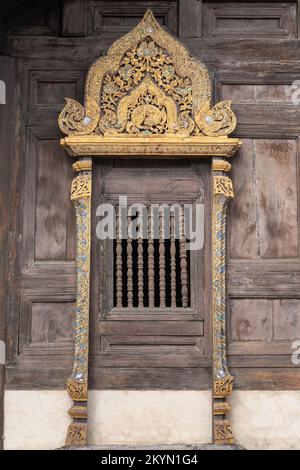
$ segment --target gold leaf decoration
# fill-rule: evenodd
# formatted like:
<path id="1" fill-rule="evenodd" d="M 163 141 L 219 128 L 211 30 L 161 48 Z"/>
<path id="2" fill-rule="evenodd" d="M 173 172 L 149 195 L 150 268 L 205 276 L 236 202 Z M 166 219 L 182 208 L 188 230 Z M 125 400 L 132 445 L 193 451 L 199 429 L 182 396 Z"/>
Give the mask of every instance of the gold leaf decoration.
<path id="1" fill-rule="evenodd" d="M 236 126 L 236 119 L 235 115 L 231 109 L 231 101 L 222 101 L 218 103 L 211 109 L 210 108 L 209 102 L 207 102 L 201 107 L 199 111 L 195 113 L 195 121 L 199 129 L 204 135 L 209 136 L 222 136 L 232 133 Z"/>
<path id="2" fill-rule="evenodd" d="M 87 135 L 91 133 L 96 127 L 98 123 L 99 119 L 99 112 L 100 112 L 98 103 L 91 97 L 87 97 L 85 109 L 81 104 L 75 100 L 70 98 L 66 98 L 66 105 L 61 112 L 58 120 L 59 126 L 62 132 L 68 135 L 76 134 L 77 135 Z"/>

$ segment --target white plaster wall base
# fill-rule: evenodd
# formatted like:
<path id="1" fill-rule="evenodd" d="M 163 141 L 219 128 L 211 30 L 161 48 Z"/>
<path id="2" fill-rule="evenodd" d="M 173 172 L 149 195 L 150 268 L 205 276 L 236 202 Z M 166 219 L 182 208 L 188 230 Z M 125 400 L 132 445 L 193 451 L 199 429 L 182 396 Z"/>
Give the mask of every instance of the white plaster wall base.
<path id="1" fill-rule="evenodd" d="M 70 406 L 70 400 L 65 391 L 6 391 L 4 399 L 4 449 L 21 450 L 40 450 L 54 449 L 63 446 L 65 440 L 67 427 L 70 421 L 67 411 Z"/>
<path id="2" fill-rule="evenodd" d="M 235 391 L 229 401 L 232 409 L 230 417 L 237 443 L 249 449 L 264 449 L 268 450 L 277 449 L 300 449 L 300 391 Z"/>
<path id="3" fill-rule="evenodd" d="M 211 442 L 211 393 L 207 391 L 91 391 L 89 399 L 89 415 L 90 425 L 89 444 L 94 445 L 171 445 L 182 444 L 191 445 Z M 249 449 L 300 449 L 300 413 L 296 413 L 300 406 L 300 391 L 281 392 L 261 391 L 235 391 L 231 399 L 232 411 L 229 417 L 232 423 L 237 443 Z M 70 421 L 66 411 L 70 406 L 70 401 L 65 391 L 5 391 L 5 449 L 53 449 L 63 446 L 67 427 Z"/>
<path id="4" fill-rule="evenodd" d="M 92 391 L 90 395 L 89 406 L 90 426 L 90 442 L 95 445 L 110 444 L 126 445 L 135 444 L 175 444 L 206 443 L 211 441 L 211 393 L 207 391 L 166 391 Z"/>

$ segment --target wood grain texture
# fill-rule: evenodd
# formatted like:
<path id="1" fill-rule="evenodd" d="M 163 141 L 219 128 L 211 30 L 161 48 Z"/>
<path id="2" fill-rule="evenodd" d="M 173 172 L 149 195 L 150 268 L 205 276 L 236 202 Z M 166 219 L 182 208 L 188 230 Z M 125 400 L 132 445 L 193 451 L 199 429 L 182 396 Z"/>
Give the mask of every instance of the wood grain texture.
<path id="1" fill-rule="evenodd" d="M 13 118 L 9 119 L 7 115 L 7 110 L 8 106 L 12 108 L 14 107 L 13 81 L 16 73 L 15 61 L 11 58 L 0 56 L 0 78 L 6 82 L 6 104 L 0 104 L 0 147 L 2 156 L 0 159 L 0 247 L 1 245 L 0 255 L 0 341 L 6 343 L 6 336 L 7 332 L 6 328 L 7 324 L 6 314 L 7 310 L 7 284 L 9 261 L 9 237 L 10 215 L 10 200 L 8 196 L 10 189 L 10 157 L 12 149 L 11 141 L 13 137 Z M 4 364 L 0 364 L 0 449 L 3 448 L 4 397 L 5 377 L 5 368 Z"/>
<path id="2" fill-rule="evenodd" d="M 232 176 L 236 197 L 231 207 L 230 234 L 230 256 L 234 258 L 267 258 L 274 259 L 298 257 L 298 222 L 297 217 L 298 211 L 297 178 L 298 173 L 297 164 L 297 142 L 293 140 L 285 140 L 258 139 L 250 141 L 245 141 L 243 149 L 234 167 Z"/>
<path id="3" fill-rule="evenodd" d="M 106 253 L 100 247 L 101 241 L 93 239 L 92 254 L 92 274 L 97 281 L 94 285 L 91 295 L 95 300 L 101 296 L 101 303 L 92 301 L 91 320 L 91 371 L 96 369 L 97 373 L 92 372 L 91 387 L 104 387 L 120 388 L 127 382 L 126 388 L 159 388 L 172 387 L 178 372 L 182 378 L 186 373 L 177 369 L 209 367 L 212 361 L 206 350 L 206 342 L 209 342 L 209 330 L 203 325 L 207 321 L 208 311 L 203 310 L 202 279 L 205 275 L 202 253 L 195 253 L 193 263 L 193 292 L 190 308 L 177 308 L 173 311 L 165 307 L 166 303 L 166 285 L 165 270 L 169 261 L 165 263 L 164 254 L 165 249 L 161 223 L 160 240 L 156 240 L 156 248 L 150 244 L 147 251 L 148 255 L 153 252 L 154 269 L 158 276 L 150 272 L 149 280 L 153 279 L 153 289 L 158 289 L 161 305 L 151 309 L 139 307 L 116 309 L 112 308 L 111 279 L 101 280 L 99 269 L 107 269 L 109 261 L 109 248 Z M 142 162 L 134 161 L 113 161 L 113 169 L 110 163 L 95 162 L 93 173 L 94 200 L 96 205 L 101 200 L 117 202 L 117 196 L 121 193 L 128 195 L 128 204 L 134 201 L 148 205 L 151 201 L 156 203 L 191 202 L 198 200 L 205 203 L 209 208 L 209 199 L 205 198 L 204 185 L 209 185 L 210 180 L 209 165 L 199 165 L 189 162 Z M 136 258 L 132 268 L 127 255 L 127 267 L 137 271 L 132 275 L 136 291 L 134 295 L 138 306 L 138 296 L 142 288 L 138 284 L 138 268 L 142 258 L 137 246 L 134 249 Z M 169 377 L 159 383 L 162 377 L 161 368 L 167 368 Z M 132 274 L 127 273 L 127 286 Z M 126 293 L 131 294 L 131 281 Z M 133 375 L 131 368 L 137 369 Z M 159 375 L 155 377 L 155 369 Z"/>
<path id="4" fill-rule="evenodd" d="M 81 100 L 85 72 L 94 60 L 105 52 L 112 42 L 134 26 L 147 7 L 151 7 L 161 23 L 181 37 L 191 52 L 207 65 L 215 85 L 215 99 L 232 99 L 238 122 L 235 135 L 243 138 L 243 147 L 232 163 L 235 198 L 229 210 L 229 228 L 228 293 L 231 304 L 229 319 L 229 361 L 237 389 L 300 389 L 299 371 L 290 363 L 289 342 L 298 338 L 300 297 L 298 152 L 300 127 L 299 105 L 291 103 L 292 84 L 300 75 L 299 13 L 295 1 L 241 2 L 221 2 L 194 0 L 166 1 L 66 1 L 60 11 L 55 5 L 46 15 L 44 6 L 35 21 L 31 10 L 17 23 L 12 24 L 6 51 L 15 58 L 4 63 L 17 63 L 16 79 L 13 67 L 5 65 L 14 99 L 12 105 L 15 135 L 9 145 L 7 114 L 0 122 L 1 150 L 6 157 L 0 160 L 0 217 L 10 218 L 10 249 L 8 254 L 6 240 L 9 225 L 0 223 L 1 254 L 0 291 L 1 312 L 5 311 L 5 294 L 8 286 L 7 310 L 9 314 L 7 337 L 8 352 L 7 387 L 18 389 L 62 389 L 70 372 L 72 352 L 67 337 L 70 318 L 62 320 L 64 309 L 75 301 L 76 275 L 74 260 L 74 214 L 68 196 L 72 163 L 58 148 L 57 114 L 65 95 Z M 205 225 L 206 248 L 203 252 L 191 256 L 191 304 L 199 308 L 189 309 L 185 317 L 152 312 L 147 316 L 133 309 L 126 315 L 113 311 L 113 245 L 106 241 L 98 247 L 94 245 L 91 309 L 93 336 L 91 343 L 91 386 L 95 388 L 170 388 L 203 389 L 211 387 L 210 374 L 211 335 L 210 328 L 210 225 Z M 209 165 L 204 161 L 200 167 L 180 161 L 166 162 L 158 168 L 151 162 L 152 179 L 147 178 L 149 162 L 121 162 L 113 168 L 113 162 L 97 163 L 95 183 L 100 185 L 93 200 L 94 207 L 101 200 L 116 201 L 119 194 L 126 194 L 131 187 L 130 201 L 142 195 L 146 204 L 152 201 L 173 202 L 181 195 L 181 202 L 206 198 L 205 217 L 210 220 L 210 188 Z M 170 337 L 204 339 L 201 353 L 181 350 L 188 345 L 180 343 L 181 353 L 177 355 Z M 120 336 L 128 337 L 130 351 L 120 360 L 117 353 Z M 156 341 L 163 348 L 174 348 L 168 354 L 154 353 Z M 101 351 L 101 337 L 109 338 L 108 344 L 114 351 Z M 18 347 L 29 343 L 31 333 L 35 344 L 21 354 Z M 5 335 L 5 322 L 0 321 L 0 333 Z M 133 348 L 141 348 L 142 356 L 132 353 Z M 33 311 L 33 332 L 29 327 Z M 101 249 L 108 255 L 101 257 Z M 5 273 L 8 264 L 9 278 Z"/>
<path id="5" fill-rule="evenodd" d="M 87 2 L 84 0 L 63 0 L 62 5 L 63 8 L 62 13 L 62 35 L 67 37 L 82 36 L 86 36 L 87 26 Z"/>
<path id="6" fill-rule="evenodd" d="M 239 38 L 256 36 L 257 38 L 266 36 L 277 38 L 282 38 L 295 37 L 297 21 L 296 2 L 287 3 L 274 1 L 270 3 L 264 2 L 221 2 L 207 1 L 204 5 L 203 17 L 204 27 L 204 34 L 210 36 L 217 36 L 226 37 L 235 36 Z"/>

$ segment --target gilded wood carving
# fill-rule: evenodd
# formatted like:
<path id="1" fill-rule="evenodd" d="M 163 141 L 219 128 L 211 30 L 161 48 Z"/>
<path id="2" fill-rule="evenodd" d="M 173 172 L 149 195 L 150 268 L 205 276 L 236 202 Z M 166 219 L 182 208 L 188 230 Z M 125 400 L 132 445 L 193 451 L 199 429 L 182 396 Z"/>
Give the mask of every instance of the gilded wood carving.
<path id="1" fill-rule="evenodd" d="M 72 182 L 71 197 L 75 203 L 77 226 L 77 296 L 75 318 L 75 348 L 73 372 L 67 384 L 67 390 L 74 403 L 69 412 L 73 420 L 68 430 L 66 445 L 85 445 L 87 441 L 88 361 L 89 291 L 90 258 L 91 162 L 91 157 L 169 157 L 177 158 L 190 157 L 219 157 L 212 162 L 213 182 L 212 252 L 213 344 L 213 400 L 214 444 L 234 443 L 231 427 L 225 415 L 230 409 L 226 399 L 233 387 L 233 379 L 228 370 L 226 359 L 225 245 L 226 235 L 226 206 L 233 194 L 231 181 L 227 174 L 232 166 L 223 158 L 233 156 L 242 143 L 237 139 L 228 136 L 236 128 L 236 119 L 229 101 L 221 101 L 213 106 L 211 102 L 211 81 L 206 67 L 197 59 L 191 56 L 186 48 L 158 24 L 150 10 L 134 29 L 112 45 L 106 56 L 100 57 L 90 68 L 86 80 L 84 106 L 71 98 L 66 98 L 66 104 L 59 117 L 59 127 L 66 136 L 61 140 L 61 144 L 71 156 L 81 157 L 72 167 L 80 173 Z"/>
<path id="2" fill-rule="evenodd" d="M 90 68 L 86 81 L 84 106 L 69 97 L 59 117 L 59 125 L 62 132 L 68 136 L 61 141 L 70 155 L 106 155 L 110 152 L 120 155 L 145 154 L 161 156 L 172 155 L 208 156 L 218 151 L 220 156 L 232 156 L 239 145 L 238 139 L 228 139 L 228 135 L 233 131 L 236 125 L 236 118 L 231 109 L 231 101 L 222 101 L 211 107 L 211 81 L 206 67 L 197 59 L 191 56 L 186 48 L 159 25 L 149 9 L 139 25 L 111 46 L 107 55 L 98 59 Z M 152 138 L 159 135 L 163 150 L 159 153 Z M 111 136 L 115 137 L 113 141 L 106 139 Z M 130 140 L 133 135 L 140 139 Z M 202 142 L 201 137 L 207 137 Z"/>

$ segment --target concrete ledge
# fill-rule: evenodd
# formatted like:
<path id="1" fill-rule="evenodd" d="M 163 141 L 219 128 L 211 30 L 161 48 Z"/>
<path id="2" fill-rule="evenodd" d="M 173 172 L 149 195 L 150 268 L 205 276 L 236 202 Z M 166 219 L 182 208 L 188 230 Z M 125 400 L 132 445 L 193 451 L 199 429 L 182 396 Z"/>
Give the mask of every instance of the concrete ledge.
<path id="1" fill-rule="evenodd" d="M 202 444 L 189 446 L 184 445 L 170 446 L 88 446 L 84 447 L 68 446 L 63 447 L 56 450 L 96 450 L 94 451 L 103 450 L 115 451 L 124 450 L 128 451 L 133 450 L 169 450 L 183 450 L 187 451 L 196 450 L 232 450 L 247 450 L 243 447 L 238 445 L 227 445 Z"/>

